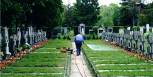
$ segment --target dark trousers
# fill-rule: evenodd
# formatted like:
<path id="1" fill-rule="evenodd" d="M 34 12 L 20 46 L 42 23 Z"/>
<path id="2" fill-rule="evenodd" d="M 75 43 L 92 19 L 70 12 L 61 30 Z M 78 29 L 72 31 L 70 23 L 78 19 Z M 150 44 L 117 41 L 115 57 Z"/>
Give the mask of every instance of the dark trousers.
<path id="1" fill-rule="evenodd" d="M 79 56 L 81 51 L 82 41 L 75 41 L 77 52 L 77 56 Z"/>

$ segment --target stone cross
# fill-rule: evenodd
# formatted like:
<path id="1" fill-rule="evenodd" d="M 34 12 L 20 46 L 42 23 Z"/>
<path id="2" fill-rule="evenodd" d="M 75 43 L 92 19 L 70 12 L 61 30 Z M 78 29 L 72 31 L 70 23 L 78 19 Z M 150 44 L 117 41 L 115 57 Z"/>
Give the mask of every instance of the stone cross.
<path id="1" fill-rule="evenodd" d="M 6 53 L 7 55 L 11 55 L 11 53 L 9 51 L 9 41 L 8 28 L 6 27 L 4 27 L 5 33 L 5 37 L 6 49 Z"/>

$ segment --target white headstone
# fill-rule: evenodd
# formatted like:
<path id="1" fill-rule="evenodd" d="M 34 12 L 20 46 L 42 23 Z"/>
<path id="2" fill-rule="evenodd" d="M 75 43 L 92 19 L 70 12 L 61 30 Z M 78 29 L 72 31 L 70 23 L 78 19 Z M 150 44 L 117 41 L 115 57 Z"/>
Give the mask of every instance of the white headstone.
<path id="1" fill-rule="evenodd" d="M 28 34 L 28 32 L 27 30 L 24 36 L 25 42 L 26 43 L 28 43 L 28 36 L 27 38 Z"/>
<path id="2" fill-rule="evenodd" d="M 119 29 L 119 33 L 122 34 L 124 34 L 124 29 Z"/>
<path id="3" fill-rule="evenodd" d="M 144 27 L 140 27 L 140 33 L 143 34 L 144 32 Z"/>
<path id="4" fill-rule="evenodd" d="M 32 46 L 32 43 L 33 39 L 32 41 L 33 36 L 33 32 L 32 28 L 33 30 L 32 26 L 28 28 L 29 30 L 30 43 Z"/>
<path id="5" fill-rule="evenodd" d="M 5 33 L 5 37 L 6 49 L 6 53 L 7 55 L 11 55 L 11 53 L 9 51 L 9 41 L 8 28 L 6 27 L 4 27 Z"/>
<path id="6" fill-rule="evenodd" d="M 150 26 L 149 28 L 149 24 L 146 24 L 146 31 L 149 32 Z"/>
<path id="7" fill-rule="evenodd" d="M 18 46 L 20 46 L 21 42 L 20 44 L 21 38 L 21 33 L 20 28 L 17 28 L 17 34 Z"/>
<path id="8" fill-rule="evenodd" d="M 132 27 L 128 27 L 127 30 L 130 30 L 131 28 Z"/>

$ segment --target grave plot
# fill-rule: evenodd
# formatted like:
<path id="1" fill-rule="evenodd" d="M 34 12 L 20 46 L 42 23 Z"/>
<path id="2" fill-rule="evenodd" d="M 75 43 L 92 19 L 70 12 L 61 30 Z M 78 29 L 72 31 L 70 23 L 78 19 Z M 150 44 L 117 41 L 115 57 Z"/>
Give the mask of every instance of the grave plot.
<path id="1" fill-rule="evenodd" d="M 68 54 L 66 53 L 61 53 L 60 50 L 59 50 L 55 48 L 62 47 L 69 47 L 70 43 L 68 41 L 64 40 L 50 40 L 45 46 L 36 50 L 32 52 L 28 55 L 23 58 L 24 59 L 19 60 L 15 63 L 10 65 L 5 69 L 1 70 L 1 77 L 64 77 L 64 76 L 66 73 L 66 68 L 68 68 L 67 65 L 68 58 Z"/>
<path id="2" fill-rule="evenodd" d="M 138 59 L 137 57 L 128 55 L 127 52 L 123 51 L 122 49 L 118 49 L 111 46 L 107 44 L 106 43 L 106 42 L 99 40 L 87 40 L 89 41 L 85 41 L 86 46 L 85 44 L 83 47 L 84 54 L 85 54 L 88 61 L 89 61 L 89 65 L 96 74 L 99 77 L 117 77 L 115 76 L 125 77 L 123 76 L 129 77 L 134 76 L 132 77 L 139 76 L 143 76 L 152 77 L 153 75 L 153 63 L 152 61 L 146 62 L 148 61 Z M 97 48 L 100 50 L 94 49 L 97 44 Z M 88 45 L 92 45 L 90 44 L 95 45 L 92 47 Z"/>

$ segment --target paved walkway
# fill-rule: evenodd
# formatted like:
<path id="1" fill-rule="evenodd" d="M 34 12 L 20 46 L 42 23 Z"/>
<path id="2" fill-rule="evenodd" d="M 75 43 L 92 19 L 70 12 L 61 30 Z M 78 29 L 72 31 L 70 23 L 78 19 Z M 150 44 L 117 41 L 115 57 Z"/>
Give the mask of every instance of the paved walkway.
<path id="1" fill-rule="evenodd" d="M 73 54 L 72 55 L 71 68 L 71 72 L 70 77 L 92 77 L 91 73 L 90 73 L 89 69 L 88 69 L 84 59 L 82 55 L 80 56 L 76 56 L 76 53 L 75 53 Z M 75 52 L 76 50 L 75 43 L 73 42 L 72 41 L 72 46 L 74 50 Z"/>

